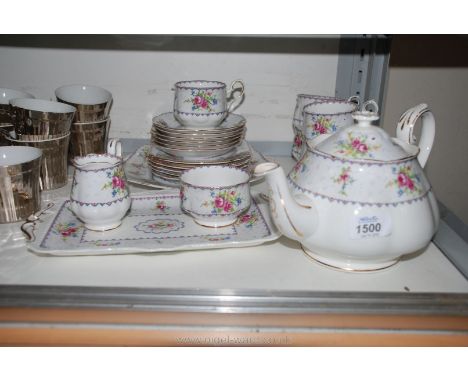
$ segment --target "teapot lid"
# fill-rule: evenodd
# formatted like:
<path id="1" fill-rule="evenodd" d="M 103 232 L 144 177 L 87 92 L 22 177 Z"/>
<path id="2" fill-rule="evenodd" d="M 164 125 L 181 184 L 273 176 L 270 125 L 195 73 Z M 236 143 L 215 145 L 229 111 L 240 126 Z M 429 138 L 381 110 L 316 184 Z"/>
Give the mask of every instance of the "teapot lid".
<path id="1" fill-rule="evenodd" d="M 398 144 L 398 140 L 390 137 L 382 128 L 373 125 L 370 123 L 379 119 L 378 110 L 378 106 L 375 101 L 367 101 L 362 106 L 361 110 L 353 113 L 353 117 L 357 123 L 342 129 L 316 145 L 312 150 L 323 154 L 342 159 L 351 160 L 374 161 L 380 161 L 385 162 L 404 159 L 417 154 L 417 149 L 413 150 L 407 145 L 402 145 Z M 373 106 L 374 111 L 367 110 L 368 106 Z"/>

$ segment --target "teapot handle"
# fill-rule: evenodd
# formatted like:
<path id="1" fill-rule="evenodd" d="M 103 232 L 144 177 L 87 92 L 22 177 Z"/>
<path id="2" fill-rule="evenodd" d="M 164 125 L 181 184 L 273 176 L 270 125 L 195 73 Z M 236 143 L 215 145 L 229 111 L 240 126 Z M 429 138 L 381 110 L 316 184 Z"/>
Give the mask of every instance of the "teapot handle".
<path id="1" fill-rule="evenodd" d="M 421 166 L 424 168 L 432 148 L 435 136 L 435 120 L 431 111 L 429 110 L 428 105 L 423 103 L 409 109 L 402 114 L 398 123 L 396 132 L 397 138 L 405 142 L 413 145 L 416 144 L 416 138 L 413 134 L 414 127 L 417 120 L 422 116 L 422 131 L 418 147 L 419 146 L 420 151 L 417 158 Z"/>

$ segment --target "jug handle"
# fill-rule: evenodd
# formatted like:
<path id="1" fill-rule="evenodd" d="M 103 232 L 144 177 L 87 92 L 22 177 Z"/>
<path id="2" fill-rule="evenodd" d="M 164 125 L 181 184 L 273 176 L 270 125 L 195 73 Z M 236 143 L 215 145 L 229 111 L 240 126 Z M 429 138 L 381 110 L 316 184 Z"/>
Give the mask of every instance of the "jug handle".
<path id="1" fill-rule="evenodd" d="M 424 168 L 432 148 L 435 136 L 435 119 L 427 104 L 423 103 L 409 109 L 401 115 L 398 123 L 396 132 L 397 138 L 406 143 L 414 145 L 416 144 L 416 138 L 413 134 L 414 127 L 417 120 L 422 116 L 422 131 L 418 146 L 420 150 L 417 158 L 420 165 Z"/>
<path id="2" fill-rule="evenodd" d="M 119 139 L 113 138 L 112 138 L 108 140 L 107 148 L 107 152 L 108 154 L 116 156 L 120 158 L 122 157 L 122 145 Z"/>

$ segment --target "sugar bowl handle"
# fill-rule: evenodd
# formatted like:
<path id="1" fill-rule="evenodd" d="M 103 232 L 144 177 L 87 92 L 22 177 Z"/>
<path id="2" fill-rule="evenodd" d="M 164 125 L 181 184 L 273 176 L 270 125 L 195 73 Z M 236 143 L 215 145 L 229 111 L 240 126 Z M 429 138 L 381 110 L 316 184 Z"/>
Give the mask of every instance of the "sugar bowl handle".
<path id="1" fill-rule="evenodd" d="M 407 143 L 414 145 L 416 144 L 416 138 L 413 133 L 414 128 L 417 121 L 421 116 L 422 120 L 422 129 L 419 144 L 420 151 L 417 158 L 421 166 L 424 168 L 432 148 L 435 136 L 435 119 L 427 104 L 422 103 L 408 110 L 402 114 L 398 123 L 396 132 L 397 138 Z"/>
<path id="2" fill-rule="evenodd" d="M 244 83 L 240 80 L 236 80 L 231 83 L 230 89 L 227 94 L 227 98 L 231 98 L 231 99 L 228 103 L 227 108 L 228 112 L 231 112 L 237 108 L 243 100 L 245 88 Z M 241 93 L 235 96 L 234 95 L 235 92 L 239 92 Z"/>
<path id="3" fill-rule="evenodd" d="M 121 158 L 122 156 L 122 145 L 119 139 L 113 138 L 112 138 L 108 140 L 107 149 L 107 153 Z"/>

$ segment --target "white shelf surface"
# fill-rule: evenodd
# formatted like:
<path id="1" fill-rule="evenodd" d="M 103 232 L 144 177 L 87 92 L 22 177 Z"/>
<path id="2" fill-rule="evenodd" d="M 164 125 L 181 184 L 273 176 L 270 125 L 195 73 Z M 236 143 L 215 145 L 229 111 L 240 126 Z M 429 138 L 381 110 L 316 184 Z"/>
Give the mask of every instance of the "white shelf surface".
<path id="1" fill-rule="evenodd" d="M 2 224 L 0 228 L 0 285 L 30 285 L 120 287 L 218 289 L 236 289 L 292 291 L 397 292 L 468 293 L 468 282 L 432 242 L 422 254 L 405 258 L 396 265 L 386 270 L 372 273 L 350 273 L 329 269 L 308 258 L 302 251 L 299 244 L 283 237 L 276 241 L 255 247 L 147 254 L 62 257 L 35 254 L 24 247 L 19 224 Z M 288 171 L 294 162 L 288 157 L 275 157 Z M 67 195 L 69 189 L 65 188 L 43 196 L 47 198 Z M 262 192 L 266 185 L 262 182 L 253 188 Z M 140 188 L 134 187 L 133 191 L 144 191 Z"/>

